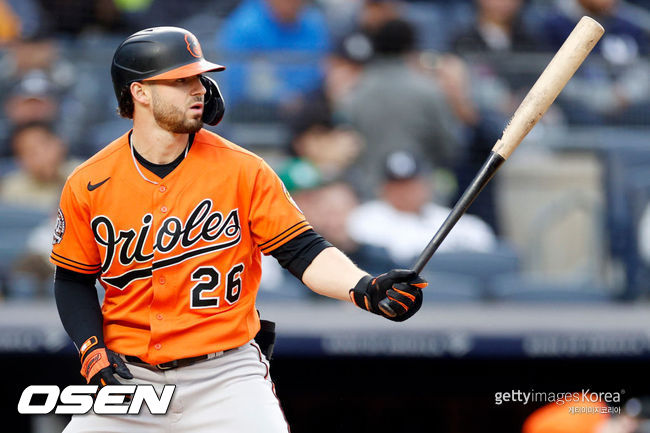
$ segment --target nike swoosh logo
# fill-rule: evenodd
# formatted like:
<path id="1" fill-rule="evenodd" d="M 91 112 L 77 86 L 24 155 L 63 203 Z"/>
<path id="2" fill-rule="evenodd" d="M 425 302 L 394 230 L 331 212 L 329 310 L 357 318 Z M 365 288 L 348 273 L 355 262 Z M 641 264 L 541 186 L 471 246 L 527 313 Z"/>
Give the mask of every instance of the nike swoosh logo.
<path id="1" fill-rule="evenodd" d="M 110 179 L 110 177 L 109 177 L 104 180 L 96 184 L 91 184 L 90 180 L 88 183 L 87 186 L 88 191 L 92 191 L 104 184 L 104 183 Z"/>

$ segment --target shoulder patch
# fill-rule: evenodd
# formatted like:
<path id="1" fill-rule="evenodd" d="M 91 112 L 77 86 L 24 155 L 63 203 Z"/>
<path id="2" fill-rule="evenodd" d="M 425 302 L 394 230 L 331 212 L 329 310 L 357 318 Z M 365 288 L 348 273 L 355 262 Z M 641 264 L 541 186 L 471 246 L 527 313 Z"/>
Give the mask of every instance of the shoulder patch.
<path id="1" fill-rule="evenodd" d="M 292 197 L 286 187 L 283 182 L 282 183 L 281 181 L 284 194 L 287 199 L 300 213 L 304 215 L 304 214 Z"/>
<path id="2" fill-rule="evenodd" d="M 61 209 L 59 207 L 57 214 L 57 218 L 53 236 L 53 245 L 61 242 L 63 235 L 65 231 L 65 220 L 64 215 Z"/>

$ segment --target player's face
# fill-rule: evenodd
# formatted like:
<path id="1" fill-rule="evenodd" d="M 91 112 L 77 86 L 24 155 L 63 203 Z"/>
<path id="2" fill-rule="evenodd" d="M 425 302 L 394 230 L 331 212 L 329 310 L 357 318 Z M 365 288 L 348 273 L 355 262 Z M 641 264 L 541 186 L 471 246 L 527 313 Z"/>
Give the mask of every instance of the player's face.
<path id="1" fill-rule="evenodd" d="M 203 97 L 205 93 L 205 89 L 200 81 L 199 76 L 194 76 L 173 80 L 161 80 L 151 82 L 152 110 L 154 119 L 158 125 L 164 129 L 174 133 L 193 133 L 199 131 L 203 124 L 202 120 L 203 108 Z"/>

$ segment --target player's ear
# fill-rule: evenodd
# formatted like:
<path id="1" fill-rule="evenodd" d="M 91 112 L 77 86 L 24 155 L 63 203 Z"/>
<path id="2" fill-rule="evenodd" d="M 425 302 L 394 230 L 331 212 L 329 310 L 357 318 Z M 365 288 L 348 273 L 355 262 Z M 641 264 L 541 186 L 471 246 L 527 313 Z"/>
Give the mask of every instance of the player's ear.
<path id="1" fill-rule="evenodd" d="M 134 101 L 147 106 L 150 102 L 150 89 L 141 82 L 134 82 L 130 84 L 130 89 L 132 97 Z"/>

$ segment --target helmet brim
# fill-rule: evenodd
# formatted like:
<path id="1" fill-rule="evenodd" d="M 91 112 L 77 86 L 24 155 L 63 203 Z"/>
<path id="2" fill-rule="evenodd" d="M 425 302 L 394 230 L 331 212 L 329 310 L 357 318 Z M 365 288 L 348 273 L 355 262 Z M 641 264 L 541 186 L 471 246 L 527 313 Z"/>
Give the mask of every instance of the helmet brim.
<path id="1" fill-rule="evenodd" d="M 189 77 L 201 74 L 207 72 L 214 72 L 226 70 L 225 66 L 214 63 L 201 59 L 201 60 L 181 66 L 145 79 L 142 81 L 176 79 Z"/>

